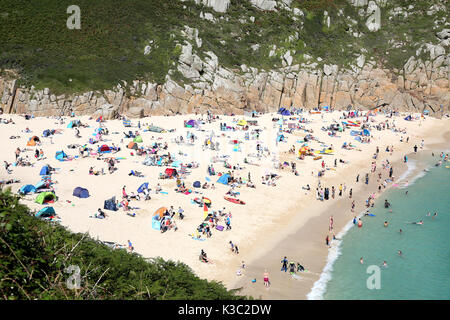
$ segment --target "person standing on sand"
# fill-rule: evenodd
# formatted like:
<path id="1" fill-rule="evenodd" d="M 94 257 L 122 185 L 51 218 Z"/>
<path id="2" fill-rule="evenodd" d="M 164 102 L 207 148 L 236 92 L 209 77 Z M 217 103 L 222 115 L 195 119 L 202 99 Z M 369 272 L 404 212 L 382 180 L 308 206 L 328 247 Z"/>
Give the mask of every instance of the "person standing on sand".
<path id="1" fill-rule="evenodd" d="M 329 235 L 327 235 L 325 241 L 326 241 L 326 245 L 329 246 Z"/>
<path id="2" fill-rule="evenodd" d="M 352 197 L 352 188 L 350 188 L 349 193 L 349 199 L 353 198 Z"/>
<path id="3" fill-rule="evenodd" d="M 358 184 L 359 180 L 359 175 L 360 177 L 359 172 L 356 178 L 356 181 Z"/>

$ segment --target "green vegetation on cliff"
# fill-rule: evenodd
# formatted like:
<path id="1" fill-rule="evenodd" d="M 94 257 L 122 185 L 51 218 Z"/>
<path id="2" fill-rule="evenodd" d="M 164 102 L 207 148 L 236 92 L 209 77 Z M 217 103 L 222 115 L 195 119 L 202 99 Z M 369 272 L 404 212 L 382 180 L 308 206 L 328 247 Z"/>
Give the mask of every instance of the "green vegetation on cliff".
<path id="1" fill-rule="evenodd" d="M 163 260 L 158 258 L 148 262 L 137 254 L 129 254 L 125 249 L 112 249 L 82 234 L 74 234 L 59 225 L 35 218 L 24 205 L 19 203 L 19 198 L 7 191 L 0 191 L 0 299 L 126 299 L 149 299 L 153 300 L 170 299 L 246 299 L 233 291 L 229 291 L 220 283 L 200 279 L 183 263 Z M 66 281 L 73 283 L 69 277 L 74 274 L 74 270 L 65 271 L 70 266 L 80 267 L 81 288 L 75 290 L 68 288 Z"/>
<path id="2" fill-rule="evenodd" d="M 289 11 L 280 6 L 277 11 L 263 11 L 256 8 L 247 0 L 232 0 L 226 13 L 220 13 L 191 1 L 169 0 L 165 1 L 155 0 L 42 0 L 38 1 L 18 0 L 0 0 L 0 71 L 12 69 L 20 73 L 20 83 L 29 86 L 34 85 L 39 89 L 49 87 L 55 94 L 110 89 L 122 81 L 145 80 L 162 84 L 169 70 L 173 70 L 172 78 L 178 81 L 186 80 L 176 69 L 181 46 L 186 39 L 182 33 L 185 26 L 198 29 L 202 44 L 199 49 L 194 43 L 194 52 L 203 58 L 208 50 L 218 55 L 220 65 L 237 70 L 241 64 L 267 70 L 282 67 L 282 56 L 289 50 L 293 59 L 292 64 L 307 62 L 317 62 L 319 67 L 325 64 L 334 64 L 346 68 L 355 64 L 356 57 L 363 53 L 367 59 L 374 58 L 382 67 L 401 69 L 405 62 L 425 43 L 436 43 L 435 32 L 444 28 L 448 9 L 448 2 L 440 0 L 401 0 L 377 1 L 381 14 L 381 28 L 375 32 L 369 31 L 366 22 L 372 14 L 367 5 L 359 7 L 352 5 L 349 0 L 293 0 Z M 81 12 L 81 30 L 71 30 L 66 27 L 66 21 L 70 15 L 65 11 L 72 4 L 79 5 Z M 199 17 L 201 13 L 212 13 L 214 22 Z M 430 10 L 434 5 L 444 6 L 444 10 Z M 144 49 L 149 44 L 151 48 L 149 55 L 144 55 Z M 302 14 L 294 15 L 294 8 L 301 10 Z M 331 20 L 328 26 L 324 11 Z M 274 55 L 268 56 L 274 45 Z M 259 45 L 259 49 L 253 50 L 252 45 Z"/>

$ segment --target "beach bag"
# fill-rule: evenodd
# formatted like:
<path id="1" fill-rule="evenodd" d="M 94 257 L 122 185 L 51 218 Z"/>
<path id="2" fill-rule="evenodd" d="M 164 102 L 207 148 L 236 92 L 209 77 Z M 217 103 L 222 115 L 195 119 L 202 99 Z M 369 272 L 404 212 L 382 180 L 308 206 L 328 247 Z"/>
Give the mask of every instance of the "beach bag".
<path id="1" fill-rule="evenodd" d="M 223 231 L 224 227 L 225 226 L 217 225 L 216 228 L 218 231 Z"/>

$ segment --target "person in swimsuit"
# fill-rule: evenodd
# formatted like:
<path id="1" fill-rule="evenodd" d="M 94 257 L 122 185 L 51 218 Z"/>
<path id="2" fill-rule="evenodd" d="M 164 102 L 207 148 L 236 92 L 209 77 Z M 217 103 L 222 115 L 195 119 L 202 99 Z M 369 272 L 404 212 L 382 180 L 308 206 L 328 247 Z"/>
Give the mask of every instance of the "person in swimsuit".
<path id="1" fill-rule="evenodd" d="M 267 289 L 270 285 L 269 276 L 269 274 L 266 269 L 263 276 L 264 278 L 264 284 L 266 288 L 267 286 Z"/>

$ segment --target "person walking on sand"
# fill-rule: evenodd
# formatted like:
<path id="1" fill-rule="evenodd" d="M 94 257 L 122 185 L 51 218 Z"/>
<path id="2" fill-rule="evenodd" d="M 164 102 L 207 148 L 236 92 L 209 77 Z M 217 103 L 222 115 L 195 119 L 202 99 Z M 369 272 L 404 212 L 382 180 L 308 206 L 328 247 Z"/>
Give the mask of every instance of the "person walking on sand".
<path id="1" fill-rule="evenodd" d="M 333 216 L 330 216 L 329 223 L 329 229 L 330 231 L 333 230 L 333 222 L 334 224 Z"/>
<path id="2" fill-rule="evenodd" d="M 265 269 L 265 271 L 263 275 L 264 283 L 265 287 L 268 288 L 269 288 L 270 284 L 269 277 L 269 272 L 268 274 L 267 269 Z"/>
<path id="3" fill-rule="evenodd" d="M 281 272 L 282 271 L 287 272 L 287 268 L 288 262 L 286 255 L 281 262 L 282 264 Z"/>
<path id="4" fill-rule="evenodd" d="M 329 235 L 327 235 L 325 241 L 326 241 L 326 245 L 329 246 Z"/>

